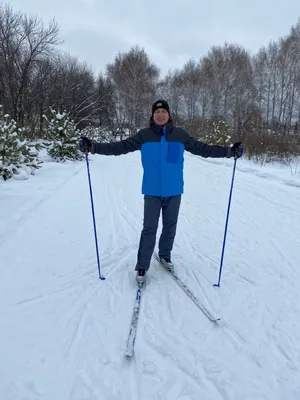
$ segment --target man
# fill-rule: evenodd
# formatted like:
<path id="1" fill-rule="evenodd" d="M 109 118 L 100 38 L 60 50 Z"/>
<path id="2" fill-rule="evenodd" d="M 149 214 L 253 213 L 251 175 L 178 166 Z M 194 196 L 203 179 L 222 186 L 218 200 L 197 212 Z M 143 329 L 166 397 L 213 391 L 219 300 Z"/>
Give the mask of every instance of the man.
<path id="1" fill-rule="evenodd" d="M 149 127 L 142 129 L 135 135 L 123 141 L 111 143 L 100 143 L 92 142 L 86 137 L 81 137 L 79 147 L 81 151 L 107 155 L 119 155 L 138 150 L 141 150 L 142 163 L 144 171 L 142 189 L 144 196 L 144 216 L 143 229 L 141 234 L 135 270 L 137 271 L 136 280 L 139 285 L 144 285 L 146 274 L 150 266 L 151 257 L 155 246 L 157 229 L 161 210 L 163 227 L 159 242 L 159 253 L 160 261 L 172 272 L 174 267 L 171 261 L 171 253 L 175 236 L 181 198 L 184 184 L 183 180 L 184 150 L 203 157 L 223 158 L 242 157 L 243 149 L 241 142 L 236 143 L 231 147 L 226 147 L 207 145 L 191 137 L 184 129 L 174 126 L 171 117 L 168 103 L 164 100 L 157 100 L 152 107 L 152 113 Z"/>

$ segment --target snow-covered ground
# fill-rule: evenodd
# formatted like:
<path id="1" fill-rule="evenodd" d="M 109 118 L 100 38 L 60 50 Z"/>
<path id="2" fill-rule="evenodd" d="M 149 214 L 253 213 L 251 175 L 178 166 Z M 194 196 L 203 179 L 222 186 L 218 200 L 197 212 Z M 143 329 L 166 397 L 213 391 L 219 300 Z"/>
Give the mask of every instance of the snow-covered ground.
<path id="1" fill-rule="evenodd" d="M 107 280 L 101 281 L 98 277 L 86 166 L 84 162 L 61 164 L 47 162 L 30 180 L 0 182 L 0 400 L 300 400 L 300 176 L 278 166 L 260 167 L 242 159 L 238 161 L 229 224 L 221 288 L 212 287 L 217 281 L 232 170 L 233 160 L 211 160 L 185 154 L 185 187 L 173 256 L 178 274 L 203 303 L 223 318 L 219 324 L 211 323 L 153 259 L 146 290 L 143 297 L 134 357 L 128 360 L 124 354 L 135 295 L 134 267 L 142 222 L 143 200 L 140 190 L 142 172 L 139 152 L 120 157 L 90 156 L 102 273 Z"/>

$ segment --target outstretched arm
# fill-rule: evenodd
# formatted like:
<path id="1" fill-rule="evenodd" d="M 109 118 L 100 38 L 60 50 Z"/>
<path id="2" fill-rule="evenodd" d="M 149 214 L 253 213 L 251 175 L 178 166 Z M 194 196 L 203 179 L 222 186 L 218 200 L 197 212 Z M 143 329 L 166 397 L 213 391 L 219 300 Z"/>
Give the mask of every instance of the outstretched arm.
<path id="1" fill-rule="evenodd" d="M 212 158 L 222 158 L 226 157 L 228 158 L 232 157 L 232 152 L 230 147 L 221 146 L 213 145 L 209 145 L 197 140 L 191 136 L 186 132 L 185 131 L 186 137 L 186 139 L 184 143 L 185 147 L 185 151 L 186 150 L 192 153 L 192 154 L 201 156 L 205 158 L 211 157 Z"/>
<path id="2" fill-rule="evenodd" d="M 82 137 L 81 140 L 83 140 L 86 146 L 86 149 L 92 153 L 92 154 L 113 155 L 117 156 L 138 150 L 140 150 L 143 143 L 143 136 L 140 130 L 137 134 L 126 139 L 118 142 L 106 143 L 100 143 L 91 141 L 85 137 Z"/>

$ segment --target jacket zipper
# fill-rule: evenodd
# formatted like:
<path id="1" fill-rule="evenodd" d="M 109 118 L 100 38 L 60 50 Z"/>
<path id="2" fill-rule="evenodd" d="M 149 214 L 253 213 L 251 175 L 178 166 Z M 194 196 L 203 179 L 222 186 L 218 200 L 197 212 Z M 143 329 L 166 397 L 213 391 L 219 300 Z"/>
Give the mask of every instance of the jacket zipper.
<path id="1" fill-rule="evenodd" d="M 160 181 L 161 179 L 160 185 L 161 193 L 160 193 L 162 198 L 163 196 L 163 169 L 164 159 L 163 161 L 164 153 L 163 149 L 164 147 L 164 142 L 166 142 L 166 127 L 165 125 L 162 129 L 163 134 L 161 138 L 161 166 Z"/>

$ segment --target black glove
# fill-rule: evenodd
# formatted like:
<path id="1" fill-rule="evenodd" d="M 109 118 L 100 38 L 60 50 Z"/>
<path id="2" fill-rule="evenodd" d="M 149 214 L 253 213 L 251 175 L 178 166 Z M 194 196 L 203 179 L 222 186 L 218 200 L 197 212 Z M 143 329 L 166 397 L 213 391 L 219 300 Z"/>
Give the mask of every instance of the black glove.
<path id="1" fill-rule="evenodd" d="M 236 143 L 231 147 L 231 151 L 232 157 L 239 158 L 242 156 L 243 152 L 243 146 L 242 142 L 238 142 Z"/>
<path id="2" fill-rule="evenodd" d="M 86 137 L 80 137 L 79 144 L 79 150 L 85 153 L 88 152 L 90 152 L 92 144 L 91 140 Z"/>

